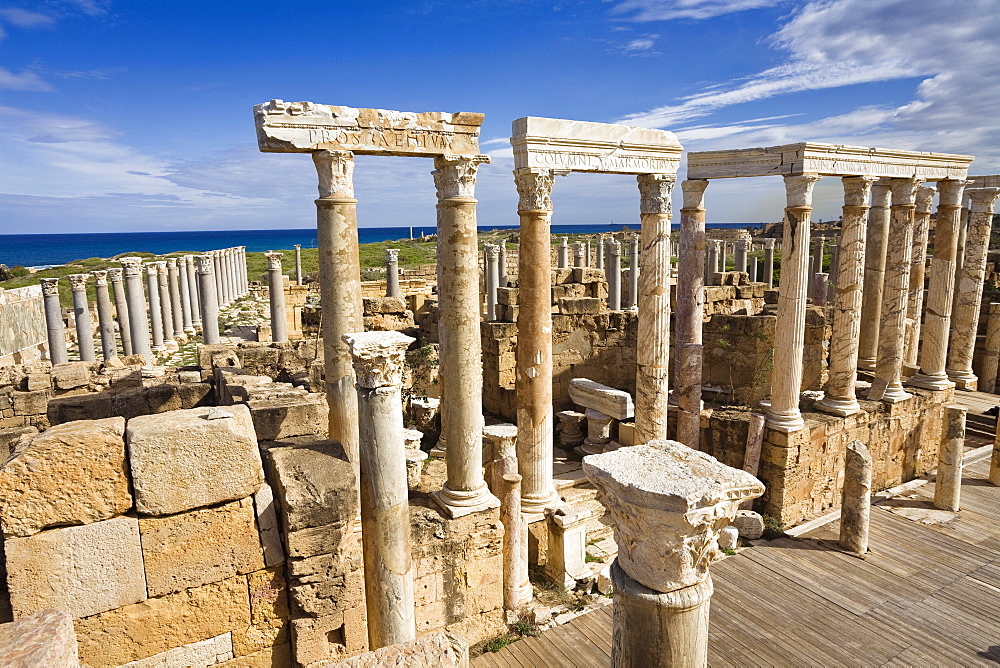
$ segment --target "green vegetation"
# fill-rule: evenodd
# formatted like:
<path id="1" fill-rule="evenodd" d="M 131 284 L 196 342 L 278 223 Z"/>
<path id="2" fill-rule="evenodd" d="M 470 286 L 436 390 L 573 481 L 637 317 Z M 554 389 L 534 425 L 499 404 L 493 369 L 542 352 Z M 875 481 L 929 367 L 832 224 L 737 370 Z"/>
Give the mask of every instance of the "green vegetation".
<path id="1" fill-rule="evenodd" d="M 737 553 L 735 549 L 729 548 L 720 548 L 723 553 L 728 556 L 732 556 L 736 554 Z"/>
<path id="2" fill-rule="evenodd" d="M 787 536 L 786 535 L 783 529 L 783 523 L 777 518 L 773 516 L 765 514 L 763 517 L 764 526 L 765 528 L 762 537 L 767 540 L 773 540 Z"/>
<path id="3" fill-rule="evenodd" d="M 483 648 L 483 652 L 497 652 L 508 645 L 525 637 L 536 637 L 540 635 L 540 629 L 526 620 L 522 619 L 511 626 L 509 632 L 498 637 L 486 643 Z"/>

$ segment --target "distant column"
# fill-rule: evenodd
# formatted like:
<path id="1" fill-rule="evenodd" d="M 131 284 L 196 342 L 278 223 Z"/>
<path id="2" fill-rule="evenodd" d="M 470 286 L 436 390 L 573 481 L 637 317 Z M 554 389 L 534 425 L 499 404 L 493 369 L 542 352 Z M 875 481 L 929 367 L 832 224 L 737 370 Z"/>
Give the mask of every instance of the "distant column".
<path id="1" fill-rule="evenodd" d="M 295 267 L 296 285 L 303 285 L 301 251 L 301 244 L 294 244 L 295 258 Z"/>
<path id="2" fill-rule="evenodd" d="M 233 301 L 234 297 L 233 274 L 233 249 L 227 248 L 220 251 L 222 261 L 221 265 L 224 302 L 227 305 Z"/>
<path id="3" fill-rule="evenodd" d="M 747 272 L 747 241 L 744 239 L 740 239 L 736 241 L 735 248 L 735 271 L 740 272 Z"/>
<path id="4" fill-rule="evenodd" d="M 193 324 L 192 306 L 190 296 L 190 287 L 188 281 L 189 279 L 187 269 L 187 257 L 183 256 L 175 259 L 178 279 L 180 302 L 180 307 L 182 318 L 182 330 L 186 336 L 192 336 L 196 333 Z"/>
<path id="5" fill-rule="evenodd" d="M 218 298 L 217 287 L 214 274 L 214 257 L 212 253 L 206 253 L 197 256 L 197 279 L 201 305 L 203 343 L 211 345 L 220 343 Z"/>
<path id="6" fill-rule="evenodd" d="M 189 293 L 189 300 L 191 308 L 191 316 L 192 326 L 197 333 L 201 326 L 201 309 L 195 258 L 192 254 L 183 256 L 184 264 L 184 270 L 187 277 L 187 282 Z"/>
<path id="7" fill-rule="evenodd" d="M 486 315 L 486 321 L 496 321 L 497 291 L 499 280 L 498 253 L 498 246 L 491 244 L 485 244 L 484 249 L 485 263 Z"/>
<path id="8" fill-rule="evenodd" d="M 557 264 L 558 268 L 565 268 L 569 267 L 569 254 L 568 237 L 561 237 L 558 252 L 558 262 Z"/>
<path id="9" fill-rule="evenodd" d="M 891 196 L 888 178 L 883 178 L 873 185 L 867 232 L 861 325 L 859 347 L 859 367 L 863 369 L 874 369 L 878 351 L 879 331 L 883 298 L 883 284 L 886 265 L 886 253 L 889 233 L 890 213 L 889 209 Z"/>
<path id="10" fill-rule="evenodd" d="M 704 285 L 709 285 L 713 284 L 715 274 L 718 262 L 717 259 L 718 248 L 716 243 L 712 240 L 706 240 L 706 250 L 704 272 Z"/>
<path id="11" fill-rule="evenodd" d="M 117 356 L 117 348 L 115 340 L 114 313 L 108 287 L 108 270 L 96 270 L 91 272 L 95 279 L 95 291 L 98 317 L 98 321 L 102 352 L 102 359 L 107 360 Z"/>
<path id="12" fill-rule="evenodd" d="M 287 321 L 284 290 L 284 279 L 281 260 L 283 254 L 279 252 L 267 252 L 265 255 L 268 261 L 269 294 L 272 337 L 273 342 L 284 342 L 288 341 L 287 330 Z"/>
<path id="13" fill-rule="evenodd" d="M 909 280 L 906 317 L 910 324 L 907 333 L 904 357 L 905 364 L 913 368 L 917 365 L 924 297 L 925 276 L 930 216 L 936 189 L 929 187 L 922 187 L 917 190 Z"/>
<path id="14" fill-rule="evenodd" d="M 152 338 L 152 351 L 158 353 L 164 350 L 163 322 L 162 311 L 160 303 L 160 295 L 157 266 L 155 262 L 144 264 L 147 277 L 147 286 L 150 326 Z"/>
<path id="15" fill-rule="evenodd" d="M 585 241 L 584 266 L 589 268 L 591 265 L 591 241 L 588 237 Z"/>
<path id="16" fill-rule="evenodd" d="M 213 258 L 213 277 L 216 286 L 217 304 L 218 308 L 224 306 L 226 302 L 223 287 L 222 267 L 223 263 L 223 255 L 221 250 L 209 251 Z"/>
<path id="17" fill-rule="evenodd" d="M 62 364 L 68 362 L 68 355 L 65 334 L 65 326 L 63 321 L 58 288 L 58 278 L 42 278 L 40 282 L 43 294 L 49 352 L 49 357 L 53 365 Z"/>
<path id="18" fill-rule="evenodd" d="M 157 271 L 159 295 L 161 312 L 164 344 L 169 347 L 170 342 L 176 343 L 173 332 L 173 317 L 168 275 L 167 265 L 166 261 L 159 261 L 155 263 Z"/>
<path id="19" fill-rule="evenodd" d="M 757 256 L 751 256 L 749 263 L 749 278 L 751 282 L 758 282 L 759 270 L 759 262 Z"/>
<path id="20" fill-rule="evenodd" d="M 168 281 L 171 306 L 171 310 L 173 326 L 173 335 L 176 340 L 181 341 L 185 341 L 187 336 L 185 331 L 180 282 L 177 259 L 172 258 L 167 260 Z"/>
<path id="21" fill-rule="evenodd" d="M 80 357 L 82 361 L 96 361 L 94 335 L 86 289 L 89 275 L 85 274 L 72 274 L 67 277 L 70 283 L 73 301 L 77 339 Z"/>
<path id="22" fill-rule="evenodd" d="M 607 303 L 608 310 L 613 311 L 621 311 L 621 244 L 615 238 L 609 238 L 606 249 L 607 261 L 608 296 Z"/>
<path id="23" fill-rule="evenodd" d="M 704 304 L 704 271 L 706 250 L 704 194 L 709 181 L 688 179 L 682 182 L 683 206 L 681 211 L 676 305 L 676 393 L 678 408 L 677 417 L 676 440 L 696 450 L 699 449 L 702 399 L 702 359 Z"/>
<path id="24" fill-rule="evenodd" d="M 1000 361 L 1000 303 L 990 303 L 988 310 L 988 317 L 981 372 L 981 376 L 979 380 L 979 391 L 990 393 L 996 393 L 996 381 L 998 373 L 998 361 Z"/>
<path id="25" fill-rule="evenodd" d="M 122 268 L 110 268 L 108 274 L 112 288 L 123 352 L 126 357 L 134 354 L 128 305 L 124 284 Z"/>
<path id="26" fill-rule="evenodd" d="M 585 254 L 586 250 L 585 245 L 582 241 L 574 242 L 574 258 L 573 267 L 585 267 Z"/>
<path id="27" fill-rule="evenodd" d="M 124 257 L 119 260 L 123 266 L 126 299 L 128 303 L 128 315 L 130 336 L 133 354 L 142 356 L 148 366 L 153 363 L 153 358 L 150 342 L 150 326 L 145 297 L 143 291 L 142 277 L 143 271 L 141 257 Z M 153 276 L 155 281 L 155 268 Z"/>
<path id="28" fill-rule="evenodd" d="M 606 235 L 599 235 L 596 244 L 596 269 L 605 270 L 605 255 Z"/>
<path id="29" fill-rule="evenodd" d="M 638 235 L 633 235 L 629 240 L 629 282 L 628 299 L 625 305 L 625 310 L 634 310 L 638 309 L 639 293 L 640 269 L 640 252 L 639 248 L 640 244 Z M 663 275 L 669 280 L 669 256 L 666 263 L 668 264 L 667 273 Z M 666 291 L 669 293 L 669 284 Z M 667 232 L 667 238 L 669 235 L 669 228 Z M 669 238 L 667 242 L 669 246 Z"/>
<path id="30" fill-rule="evenodd" d="M 763 282 L 767 283 L 768 288 L 774 288 L 774 283 L 773 279 L 774 273 L 774 257 L 775 239 L 771 238 L 764 239 L 764 257 Z"/>
<path id="31" fill-rule="evenodd" d="M 385 261 L 387 281 L 386 296 L 389 297 L 399 298 L 402 296 L 400 288 L 399 280 L 398 257 L 399 249 L 385 249 Z"/>
<path id="32" fill-rule="evenodd" d="M 498 246 L 499 287 L 504 288 L 509 287 L 508 262 L 506 244 L 506 240 L 501 239 Z"/>

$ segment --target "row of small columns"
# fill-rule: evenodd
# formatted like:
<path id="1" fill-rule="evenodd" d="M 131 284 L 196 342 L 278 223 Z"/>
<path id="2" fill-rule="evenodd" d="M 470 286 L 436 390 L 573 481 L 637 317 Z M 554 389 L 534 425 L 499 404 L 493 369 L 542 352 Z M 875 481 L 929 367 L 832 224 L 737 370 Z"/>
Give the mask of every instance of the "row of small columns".
<path id="1" fill-rule="evenodd" d="M 764 259 L 762 263 L 758 262 L 758 257 L 752 256 L 752 262 L 748 254 L 752 244 L 745 239 L 740 239 L 733 243 L 734 255 L 734 271 L 748 273 L 750 280 L 754 282 L 766 282 L 769 288 L 773 287 L 774 258 L 775 240 L 768 238 L 763 240 Z M 706 249 L 702 263 L 704 270 L 704 284 L 710 285 L 715 282 L 715 274 L 726 271 L 726 242 L 721 240 L 705 239 Z"/>

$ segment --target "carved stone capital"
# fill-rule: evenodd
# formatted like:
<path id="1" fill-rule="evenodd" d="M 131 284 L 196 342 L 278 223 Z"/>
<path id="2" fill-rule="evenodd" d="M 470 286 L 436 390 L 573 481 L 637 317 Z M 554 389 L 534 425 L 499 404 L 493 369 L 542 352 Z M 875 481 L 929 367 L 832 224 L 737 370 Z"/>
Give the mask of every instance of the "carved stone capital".
<path id="1" fill-rule="evenodd" d="M 199 274 L 207 275 L 214 274 L 214 257 L 210 252 L 196 256 L 197 264 L 197 270 Z"/>
<path id="2" fill-rule="evenodd" d="M 348 346 L 352 357 L 358 387 L 369 389 L 391 386 L 401 386 L 405 364 L 405 351 L 415 339 L 395 331 L 374 331 L 370 332 L 347 334 L 343 335 L 343 339 Z"/>
<path id="3" fill-rule="evenodd" d="M 58 278 L 40 278 L 40 283 L 44 296 L 58 296 L 59 293 L 58 288 Z"/>
<path id="4" fill-rule="evenodd" d="M 681 183 L 683 198 L 683 209 L 704 210 L 704 194 L 709 182 L 708 180 L 700 179 L 687 179 Z"/>
<path id="5" fill-rule="evenodd" d="M 72 274 L 67 276 L 72 292 L 85 291 L 90 277 L 88 274 Z"/>
<path id="6" fill-rule="evenodd" d="M 168 267 L 166 261 L 156 261 L 158 262 L 152 263 L 155 267 L 158 274 L 166 275 Z"/>
<path id="7" fill-rule="evenodd" d="M 610 255 L 617 256 L 621 256 L 621 243 L 617 240 L 613 238 L 610 238 L 607 243 L 607 251 Z"/>
<path id="8" fill-rule="evenodd" d="M 491 161 L 487 155 L 469 156 L 442 155 L 434 158 L 434 170 L 432 174 L 437 192 L 438 199 L 463 198 L 474 198 L 476 177 L 479 165 Z"/>
<path id="9" fill-rule="evenodd" d="M 158 270 L 157 263 L 147 263 L 144 265 L 147 275 L 155 277 L 158 276 Z"/>
<path id="10" fill-rule="evenodd" d="M 807 175 L 787 176 L 784 177 L 786 192 L 786 208 L 812 207 L 812 194 L 814 186 L 821 179 L 820 175 L 806 174 Z"/>
<path id="11" fill-rule="evenodd" d="M 385 249 L 387 263 L 398 263 L 398 259 L 399 249 Z"/>
<path id="12" fill-rule="evenodd" d="M 584 256 L 586 252 L 586 246 L 584 242 L 575 242 L 573 247 L 575 256 Z"/>
<path id="13" fill-rule="evenodd" d="M 771 238 L 768 238 L 764 239 L 764 245 L 765 249 L 774 249 L 776 241 L 775 239 Z"/>
<path id="14" fill-rule="evenodd" d="M 484 252 L 487 259 L 492 260 L 496 260 L 498 256 L 499 252 L 499 246 L 492 244 L 484 244 Z"/>
<path id="15" fill-rule="evenodd" d="M 870 202 L 872 187 L 879 179 L 873 176 L 856 176 L 842 178 L 842 182 L 844 190 L 844 206 L 853 206 L 868 207 Z"/>
<path id="16" fill-rule="evenodd" d="M 349 151 L 318 150 L 311 153 L 317 172 L 319 198 L 337 198 L 354 199 L 353 181 L 354 159 L 354 154 Z"/>
<path id="17" fill-rule="evenodd" d="M 916 213 L 923 215 L 929 215 L 932 210 L 934 197 L 937 191 L 934 187 L 922 186 L 917 190 L 916 199 Z"/>
<path id="18" fill-rule="evenodd" d="M 112 283 L 120 283 L 123 279 L 123 273 L 124 273 L 122 268 L 111 268 L 107 270 L 108 277 Z"/>
<path id="19" fill-rule="evenodd" d="M 95 270 L 90 273 L 95 279 L 95 285 L 100 286 L 108 286 L 108 270 Z"/>
<path id="20" fill-rule="evenodd" d="M 994 206 L 1000 192 L 1000 188 L 969 188 L 965 191 L 971 201 L 970 213 L 994 213 Z"/>
<path id="21" fill-rule="evenodd" d="M 641 197 L 640 206 L 640 213 L 647 214 L 668 214 L 672 213 L 671 202 L 671 195 L 676 179 L 676 174 L 644 174 L 636 176 Z"/>
<path id="22" fill-rule="evenodd" d="M 598 489 L 598 499 L 609 511 L 614 521 L 619 565 L 631 579 L 657 592 L 668 592 L 703 582 L 708 576 L 708 566 L 719 554 L 717 542 L 719 533 L 734 517 L 742 501 L 760 496 L 764 491 L 764 485 L 751 474 L 724 465 L 706 453 L 699 452 L 675 441 L 654 440 L 645 445 L 626 447 L 584 458 L 583 469 L 589 480 Z"/>
<path id="23" fill-rule="evenodd" d="M 272 252 L 270 251 L 265 253 L 268 263 L 268 270 L 282 270 L 282 260 L 283 254 L 279 252 Z"/>
<path id="24" fill-rule="evenodd" d="M 123 267 L 124 275 L 127 277 L 142 276 L 142 258 L 138 257 L 130 256 L 120 258 L 119 261 Z"/>
<path id="25" fill-rule="evenodd" d="M 915 205 L 917 190 L 923 180 L 915 178 L 893 178 L 890 183 L 890 188 L 892 195 L 892 207 L 911 207 Z"/>
<path id="26" fill-rule="evenodd" d="M 551 194 L 554 182 L 554 175 L 552 170 L 546 169 L 522 168 L 514 170 L 514 177 L 517 190 L 520 198 L 518 208 L 518 212 L 533 211 L 552 211 Z"/>
<path id="27" fill-rule="evenodd" d="M 942 180 L 937 183 L 939 192 L 939 207 L 959 207 L 962 202 L 967 181 L 963 180 Z"/>

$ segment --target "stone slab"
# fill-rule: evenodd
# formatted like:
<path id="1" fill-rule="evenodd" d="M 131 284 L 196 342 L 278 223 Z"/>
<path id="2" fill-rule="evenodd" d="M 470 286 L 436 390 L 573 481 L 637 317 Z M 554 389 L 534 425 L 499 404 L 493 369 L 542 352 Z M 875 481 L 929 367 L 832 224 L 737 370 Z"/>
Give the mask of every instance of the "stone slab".
<path id="1" fill-rule="evenodd" d="M 606 386 L 586 378 L 575 378 L 570 381 L 568 390 L 570 398 L 574 403 L 583 407 L 598 411 L 615 419 L 622 420 L 633 418 L 635 409 L 632 398 L 629 393 Z"/>
<path id="2" fill-rule="evenodd" d="M 408 668 L 466 668 L 469 664 L 469 646 L 466 640 L 452 633 L 437 632 L 406 642 L 384 647 L 332 664 L 330 668 L 372 668 L 388 666 L 404 666 Z"/>
<path id="3" fill-rule="evenodd" d="M 204 408 L 190 409 L 134 418 L 128 422 L 126 433 L 137 511 L 147 515 L 166 515 L 252 496 L 265 480 L 250 411 L 245 405 L 235 405 L 220 410 L 232 417 L 207 419 L 210 411 L 217 415 L 220 409 Z"/>
<path id="4" fill-rule="evenodd" d="M 277 510 L 272 488 L 266 482 L 258 491 L 253 498 L 261 544 L 263 550 L 265 566 L 270 567 L 278 565 L 284 562 L 285 556 L 281 530 L 279 523 Z"/>
<path id="5" fill-rule="evenodd" d="M 289 610 L 286 579 L 281 568 L 274 568 L 255 572 L 247 575 L 251 610 L 251 626 L 233 631 L 233 647 L 235 655 L 243 655 L 255 653 L 269 647 L 289 642 Z"/>
<path id="6" fill-rule="evenodd" d="M 52 609 L 45 609 L 18 621 L 0 625 L 0 665 L 12 668 L 27 668 L 36 666 L 58 668 L 76 668 L 79 664 L 76 636 L 71 618 L 64 612 Z"/>
<path id="7" fill-rule="evenodd" d="M 86 617 L 142 601 L 146 598 L 146 587 L 137 519 L 120 517 L 89 524 L 53 529 L 22 538 L 7 538 L 4 543 L 7 571 L 7 581 L 14 618 L 23 618 L 45 608 L 64 610 L 74 618 Z"/>
<path id="8" fill-rule="evenodd" d="M 323 437 L 327 436 L 329 407 L 325 397 L 319 394 L 308 394 L 303 396 L 282 397 L 258 399 L 251 399 L 248 403 L 257 435 L 260 440 L 276 440 L 295 436 L 318 435 Z"/>
<path id="9" fill-rule="evenodd" d="M 217 636 L 165 651 L 150 657 L 122 664 L 119 668 L 188 668 L 196 666 L 212 666 L 233 658 L 234 654 L 231 633 L 225 633 Z"/>

